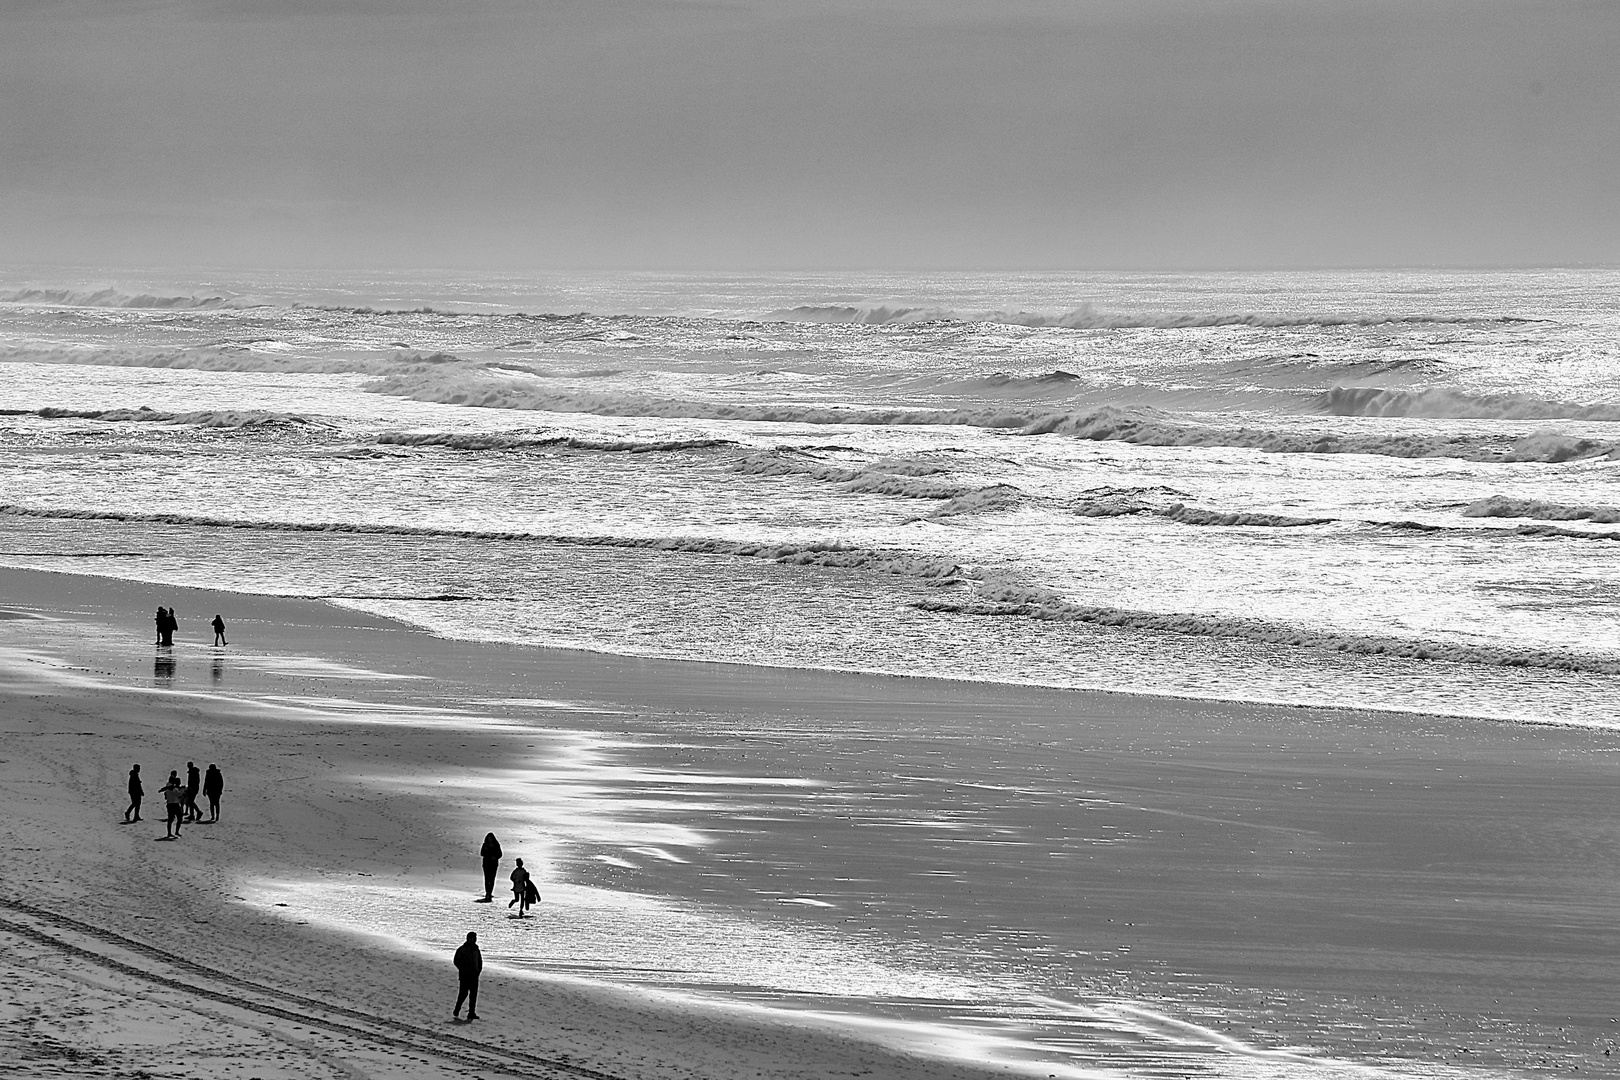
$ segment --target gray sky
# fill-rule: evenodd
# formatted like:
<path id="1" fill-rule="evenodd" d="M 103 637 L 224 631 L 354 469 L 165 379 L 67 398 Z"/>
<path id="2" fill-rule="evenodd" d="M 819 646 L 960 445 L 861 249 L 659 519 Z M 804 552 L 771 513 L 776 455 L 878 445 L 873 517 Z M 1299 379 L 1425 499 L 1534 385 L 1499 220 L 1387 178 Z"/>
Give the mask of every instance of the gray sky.
<path id="1" fill-rule="evenodd" d="M 1620 262 L 1620 2 L 1094 0 L 0 0 L 0 260 L 163 264 L 714 268 L 1079 268 Z"/>

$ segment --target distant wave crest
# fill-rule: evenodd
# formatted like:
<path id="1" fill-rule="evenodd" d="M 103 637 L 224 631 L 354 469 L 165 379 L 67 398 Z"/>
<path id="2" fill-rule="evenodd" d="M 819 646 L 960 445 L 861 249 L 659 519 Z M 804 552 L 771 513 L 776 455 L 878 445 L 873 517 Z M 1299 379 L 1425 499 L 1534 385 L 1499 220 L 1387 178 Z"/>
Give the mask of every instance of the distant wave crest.
<path id="1" fill-rule="evenodd" d="M 557 447 L 561 448 L 608 452 L 648 453 L 717 448 L 736 445 L 733 441 L 719 438 L 652 440 L 604 440 L 562 435 L 515 435 L 507 433 L 443 433 L 389 432 L 376 437 L 376 444 L 419 447 L 438 447 L 474 451 Z"/>
<path id="2" fill-rule="evenodd" d="M 130 294 L 111 287 L 97 290 L 57 288 L 27 288 L 0 292 L 0 303 L 11 303 L 24 305 L 192 310 L 254 307 L 263 305 L 259 302 L 243 298 L 218 295 L 156 295 L 144 293 Z"/>
<path id="3" fill-rule="evenodd" d="M 48 407 L 35 410 L 5 410 L 10 415 L 35 415 L 45 419 L 81 419 L 108 422 L 142 422 L 222 428 L 238 428 L 264 426 L 311 425 L 319 422 L 296 414 L 258 410 L 204 410 L 180 412 L 158 411 L 143 406 L 135 409 L 88 410 Z"/>
<path id="4" fill-rule="evenodd" d="M 1375 326 L 1391 324 L 1461 324 L 1533 322 L 1527 318 L 1504 316 L 1418 314 L 1273 314 L 1246 312 L 1208 313 L 1138 313 L 1108 312 L 1086 304 L 1059 315 L 1024 312 L 993 311 L 969 313 L 939 307 L 874 304 L 839 304 L 835 305 L 803 305 L 775 311 L 768 317 L 790 321 L 876 325 L 934 322 L 980 322 L 1040 328 L 1098 329 L 1183 328 L 1238 326 L 1269 328 L 1300 326 Z"/>

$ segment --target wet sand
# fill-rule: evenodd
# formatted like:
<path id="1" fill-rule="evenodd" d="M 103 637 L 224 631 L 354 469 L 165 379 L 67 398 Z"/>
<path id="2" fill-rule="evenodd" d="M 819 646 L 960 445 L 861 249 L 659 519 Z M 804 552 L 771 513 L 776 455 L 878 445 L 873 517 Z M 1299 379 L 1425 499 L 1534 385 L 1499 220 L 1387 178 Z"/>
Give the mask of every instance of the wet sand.
<path id="1" fill-rule="evenodd" d="M 1143 1005 L 1200 1029 L 1170 1030 L 1149 1013 L 1077 1054 L 1083 1066 L 1153 1068 L 1160 1036 L 1172 1076 L 1222 1071 L 1222 1035 L 1254 1048 L 1296 1047 L 1413 1074 L 1450 1064 L 1491 1074 L 1604 1072 L 1620 1053 L 1612 1003 L 1620 1000 L 1620 734 L 1381 714 L 1354 714 L 634 659 L 449 641 L 322 603 L 164 588 L 39 572 L 0 570 L 0 658 L 0 794 L 10 811 L 0 826 L 7 854 L 0 918 L 11 996 L 0 1019 L 0 1043 L 42 1077 L 87 1053 L 123 1069 L 189 1068 L 212 1075 L 563 1075 L 569 1065 L 625 1077 L 1005 1075 L 1004 1068 L 943 1060 L 856 1026 L 702 1007 L 653 993 L 489 971 L 477 1026 L 449 1025 L 455 983 L 446 958 L 430 957 L 238 900 L 243 881 L 302 881 L 379 890 L 473 888 L 483 824 L 511 808 L 470 797 L 454 780 L 512 771 L 557 748 L 542 729 L 588 730 L 637 744 L 642 764 L 791 777 L 831 771 L 849 788 L 879 789 L 906 755 L 948 754 L 957 776 L 979 776 L 973 808 L 1041 840 L 1082 829 L 1102 840 L 1069 866 L 1022 855 L 1007 864 L 1028 878 L 1029 907 L 999 899 L 994 922 L 1013 931 L 1063 923 L 1090 946 L 1070 961 L 1074 994 Z M 786 796 L 757 834 L 784 845 L 817 843 L 858 872 L 863 892 L 905 896 L 926 870 L 926 843 L 872 843 L 857 816 L 806 812 Z M 222 821 L 164 843 L 157 787 L 188 760 L 220 762 L 228 778 Z M 1029 773 L 1061 752 L 1085 754 L 1086 775 L 1052 778 L 1072 801 L 993 792 L 1005 766 Z M 140 760 L 149 790 L 144 823 L 120 825 L 125 771 Z M 172 653 L 153 649 L 150 608 L 176 605 L 182 625 Z M 611 888 L 619 868 L 563 865 L 571 880 Z M 925 816 L 932 790 L 899 786 L 884 796 Z M 232 646 L 215 652 L 205 623 L 217 609 L 227 618 Z M 383 776 L 449 780 L 445 793 L 376 783 Z M 823 888 L 828 920 L 847 917 L 852 897 Z M 1071 886 L 1072 903 L 1053 909 L 1051 876 Z M 1064 746 L 1031 743 L 1058 719 Z M 533 823 L 502 833 L 510 856 Z"/>

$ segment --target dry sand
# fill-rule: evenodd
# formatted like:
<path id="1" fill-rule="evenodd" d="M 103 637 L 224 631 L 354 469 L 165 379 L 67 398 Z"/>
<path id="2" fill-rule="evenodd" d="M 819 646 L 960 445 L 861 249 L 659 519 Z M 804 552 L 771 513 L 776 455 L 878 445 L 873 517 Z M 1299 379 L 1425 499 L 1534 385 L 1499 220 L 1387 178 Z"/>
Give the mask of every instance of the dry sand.
<path id="1" fill-rule="evenodd" d="M 1195 1005 L 1188 1017 L 1260 1045 L 1296 1044 L 1355 1059 L 1476 1066 L 1491 1074 L 1620 1074 L 1614 1010 L 1620 999 L 1620 734 L 1300 710 L 655 661 L 455 642 L 316 602 L 223 594 L 28 571 L 0 573 L 0 785 L 5 872 L 0 883 L 0 1074 L 23 1076 L 284 1076 L 937 1077 L 1006 1075 L 1004 1068 L 948 1061 L 820 1024 L 694 1006 L 660 996 L 486 970 L 478 1025 L 449 1023 L 455 978 L 443 960 L 276 917 L 234 898 L 243 878 L 443 882 L 470 878 L 477 814 L 448 800 L 368 789 L 353 777 L 497 768 L 521 755 L 532 735 L 440 725 L 357 725 L 319 712 L 323 699 L 441 705 L 473 697 L 602 701 L 648 722 L 705 707 L 774 722 L 954 724 L 1061 710 L 1095 751 L 1093 812 L 1128 829 L 1145 816 L 1162 823 L 1149 844 L 1097 849 L 1070 917 L 1097 923 L 1098 983 Z M 164 843 L 157 787 L 188 760 L 221 762 L 228 776 L 222 821 Z M 183 621 L 170 668 L 151 644 L 150 608 L 171 602 Z M 120 825 L 125 771 L 140 760 L 149 792 L 142 824 Z M 1377 1022 L 1345 1032 L 1300 1017 L 1336 1015 L 1321 1002 L 1337 1001 Z M 230 621 L 231 649 L 210 650 L 206 620 L 217 609 Z"/>

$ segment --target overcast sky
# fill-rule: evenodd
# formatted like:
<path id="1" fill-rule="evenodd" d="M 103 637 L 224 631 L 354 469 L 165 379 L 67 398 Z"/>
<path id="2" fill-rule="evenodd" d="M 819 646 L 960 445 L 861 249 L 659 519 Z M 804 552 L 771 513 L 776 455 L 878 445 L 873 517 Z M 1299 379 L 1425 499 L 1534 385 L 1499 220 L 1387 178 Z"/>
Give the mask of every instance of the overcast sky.
<path id="1" fill-rule="evenodd" d="M 1620 2 L 1076 0 L 0 0 L 0 260 L 163 264 L 695 268 L 1087 268 L 1620 262 Z"/>

